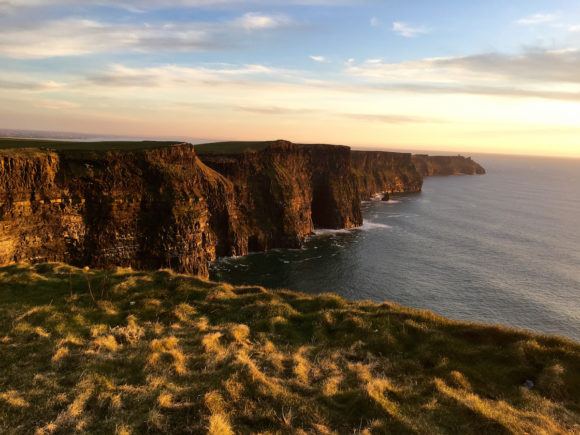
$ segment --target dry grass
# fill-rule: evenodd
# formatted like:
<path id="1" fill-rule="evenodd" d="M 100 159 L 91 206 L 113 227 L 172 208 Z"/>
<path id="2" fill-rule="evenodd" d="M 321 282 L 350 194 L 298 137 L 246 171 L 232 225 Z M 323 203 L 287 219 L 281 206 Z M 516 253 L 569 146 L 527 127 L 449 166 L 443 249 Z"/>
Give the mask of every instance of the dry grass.
<path id="1" fill-rule="evenodd" d="M 535 434 L 580 433 L 580 345 L 567 340 L 503 328 L 450 321 L 430 313 L 388 304 L 348 302 L 334 295 L 310 296 L 289 291 L 271 292 L 258 287 L 239 288 L 204 281 L 166 271 L 146 273 L 120 269 L 113 271 L 84 271 L 60 264 L 44 264 L 35 266 L 17 265 L 0 269 L 0 433 L 72 433 L 77 432 L 129 434 L 146 433 L 383 433 L 526 433 Z M 89 282 L 94 295 L 100 295 L 95 301 L 88 290 Z M 523 385 L 528 380 L 534 383 L 531 389 Z"/>

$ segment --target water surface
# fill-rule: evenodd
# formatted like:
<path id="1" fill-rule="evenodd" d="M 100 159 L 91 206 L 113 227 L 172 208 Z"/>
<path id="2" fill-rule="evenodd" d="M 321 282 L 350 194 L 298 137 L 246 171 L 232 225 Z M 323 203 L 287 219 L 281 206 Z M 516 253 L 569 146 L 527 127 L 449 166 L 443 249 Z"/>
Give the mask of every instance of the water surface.
<path id="1" fill-rule="evenodd" d="M 274 288 L 287 288 L 313 293 L 332 291 L 351 299 L 390 300 L 413 307 L 429 309 L 451 318 L 498 323 L 564 335 L 580 341 L 580 160 L 569 160 L 495 156 L 475 156 L 489 172 L 486 176 L 438 177 L 426 179 L 423 194 L 396 197 L 388 203 L 372 202 L 363 204 L 365 224 L 361 229 L 337 232 L 323 232 L 309 240 L 303 250 L 277 251 L 221 261 L 214 266 L 213 278 L 239 284 L 257 284 Z"/>

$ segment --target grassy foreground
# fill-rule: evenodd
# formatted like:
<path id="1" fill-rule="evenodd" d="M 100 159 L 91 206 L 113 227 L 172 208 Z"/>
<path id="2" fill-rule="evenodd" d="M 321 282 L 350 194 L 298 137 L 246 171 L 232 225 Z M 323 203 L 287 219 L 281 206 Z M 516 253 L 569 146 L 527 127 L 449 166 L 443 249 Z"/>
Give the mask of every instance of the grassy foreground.
<path id="1" fill-rule="evenodd" d="M 43 264 L 34 266 L 18 265 L 0 268 L 0 433 L 189 433 L 229 434 L 234 433 L 550 433 L 580 433 L 580 346 L 570 341 L 492 326 L 454 322 L 425 311 L 412 310 L 388 303 L 348 302 L 334 295 L 313 296 L 287 291 L 269 291 L 259 287 L 231 287 L 165 271 L 139 272 L 123 269 L 107 271 L 82 270 L 61 264 Z M 528 380 L 535 382 L 532 389 L 522 386 Z"/>

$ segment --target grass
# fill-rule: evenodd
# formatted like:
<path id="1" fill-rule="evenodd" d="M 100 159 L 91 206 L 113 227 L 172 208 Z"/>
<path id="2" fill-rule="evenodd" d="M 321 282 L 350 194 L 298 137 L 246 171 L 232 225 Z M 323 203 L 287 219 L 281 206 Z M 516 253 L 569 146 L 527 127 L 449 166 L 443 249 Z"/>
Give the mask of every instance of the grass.
<path id="1" fill-rule="evenodd" d="M 196 152 L 201 155 L 206 154 L 233 154 L 246 152 L 259 151 L 264 149 L 273 144 L 275 141 L 231 141 L 229 142 L 221 142 L 202 144 L 195 145 Z"/>
<path id="2" fill-rule="evenodd" d="M 580 433 L 580 346 L 572 341 L 494 326 L 455 322 L 426 311 L 413 310 L 389 303 L 349 302 L 331 294 L 314 296 L 288 291 L 269 291 L 260 287 L 232 287 L 166 271 L 140 272 L 129 270 L 82 270 L 61 264 L 11 265 L 0 269 L 0 433 L 195 433 L 225 434 L 242 433 L 474 433 L 532 433 L 537 434 Z M 531 389 L 523 385 L 528 380 L 535 384 Z"/>
<path id="3" fill-rule="evenodd" d="M 178 144 L 180 142 L 162 141 L 100 141 L 96 142 L 84 141 L 79 142 L 43 139 L 0 138 L 0 149 L 29 148 L 48 148 L 58 150 L 81 150 L 96 151 L 119 150 L 134 150 L 154 148 Z"/>

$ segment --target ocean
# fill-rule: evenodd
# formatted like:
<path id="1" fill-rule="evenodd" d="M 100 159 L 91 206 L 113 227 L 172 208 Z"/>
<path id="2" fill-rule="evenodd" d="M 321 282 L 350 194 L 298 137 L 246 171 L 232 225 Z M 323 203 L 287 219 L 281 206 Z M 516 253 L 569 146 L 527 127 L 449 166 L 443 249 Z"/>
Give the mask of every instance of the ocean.
<path id="1" fill-rule="evenodd" d="M 580 340 L 580 160 L 506 156 L 473 155 L 489 172 L 484 176 L 433 177 L 426 179 L 422 194 L 394 196 L 390 202 L 368 202 L 363 204 L 365 223 L 362 228 L 348 231 L 319 231 L 299 250 L 279 250 L 236 258 L 222 259 L 213 265 L 211 278 L 236 284 L 261 285 L 272 288 L 286 288 L 310 293 L 333 292 L 354 300 L 392 301 L 408 306 L 430 310 L 453 319 L 503 324 Z"/>

